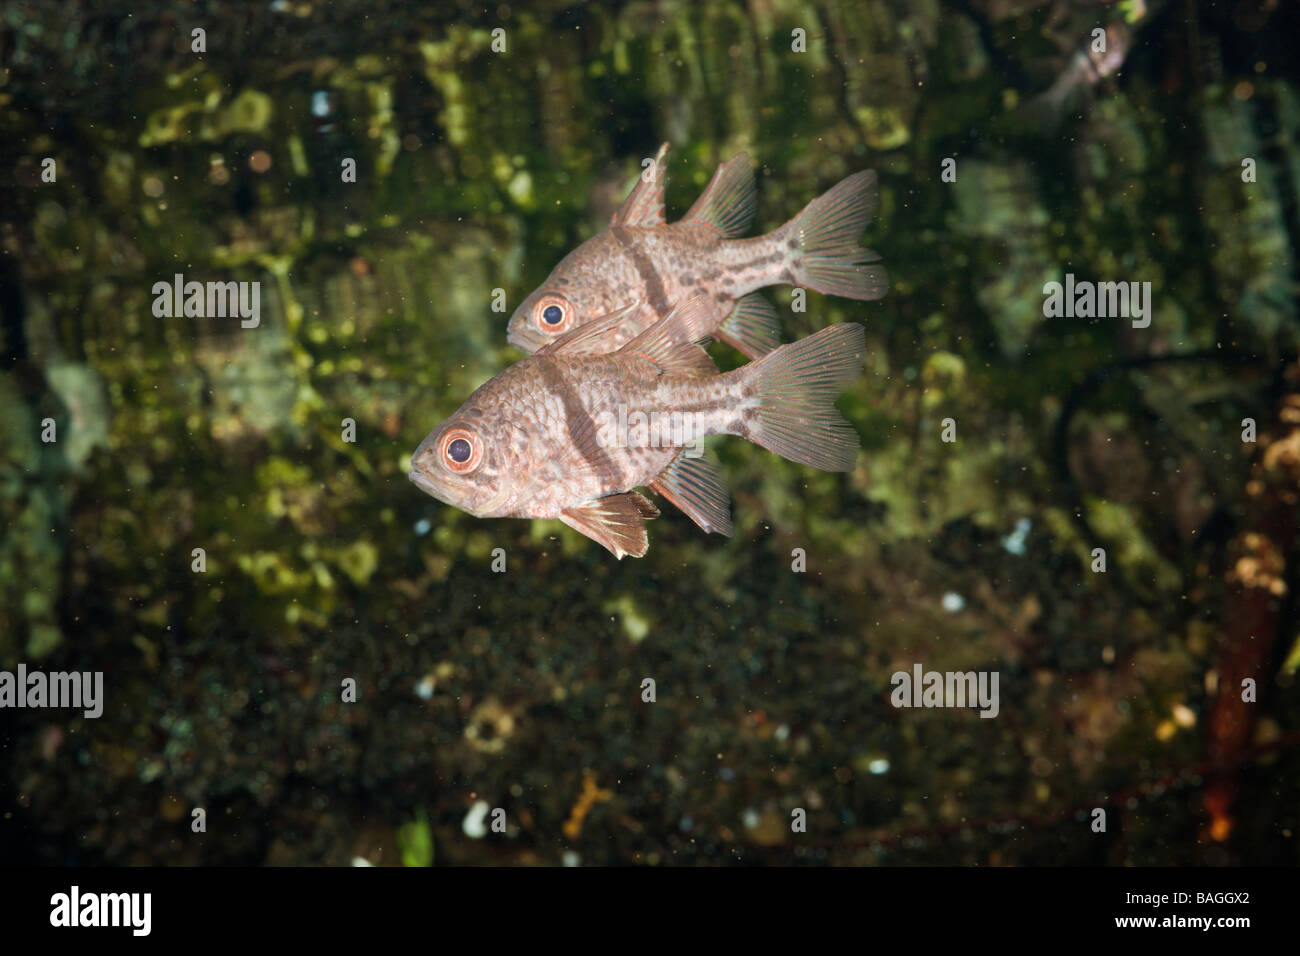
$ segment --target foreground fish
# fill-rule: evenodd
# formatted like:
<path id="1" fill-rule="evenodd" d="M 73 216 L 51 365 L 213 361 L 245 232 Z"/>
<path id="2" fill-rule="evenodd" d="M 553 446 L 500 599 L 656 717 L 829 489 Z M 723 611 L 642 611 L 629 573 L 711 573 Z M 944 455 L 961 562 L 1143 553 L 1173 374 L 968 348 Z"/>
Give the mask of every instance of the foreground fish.
<path id="1" fill-rule="evenodd" d="M 635 310 L 633 306 L 572 332 L 538 354 L 518 362 L 477 389 L 453 416 L 433 430 L 412 456 L 411 481 L 435 498 L 480 517 L 558 518 L 621 557 L 645 555 L 648 545 L 644 519 L 659 516 L 657 508 L 632 488 L 648 486 L 675 504 L 707 532 L 731 533 L 728 492 L 718 468 L 708 457 L 694 457 L 689 448 L 705 435 L 740 435 L 790 460 L 826 470 L 851 470 L 858 448 L 858 436 L 833 406 L 837 393 L 864 370 L 864 331 L 856 324 L 838 324 L 722 375 L 698 343 L 708 337 L 715 312 L 708 297 L 696 297 L 614 353 L 602 353 L 606 337 Z"/>
<path id="2" fill-rule="evenodd" d="M 681 221 L 668 225 L 663 211 L 666 142 L 604 231 L 578 246 L 555 267 L 548 279 L 522 302 L 509 321 L 508 342 L 526 352 L 534 352 L 573 330 L 637 302 L 643 303 L 623 322 L 613 327 L 602 351 L 612 352 L 668 314 L 672 305 L 702 293 L 714 301 L 707 334 L 730 344 L 753 359 L 765 354 L 780 342 L 775 309 L 754 291 L 771 284 L 793 284 L 827 294 L 862 300 L 879 299 L 887 290 L 887 276 L 877 254 L 857 244 L 876 206 L 876 176 L 872 170 L 853 174 L 813 201 L 795 218 L 769 235 L 738 240 L 751 226 L 756 206 L 753 172 L 743 152 L 720 166 L 707 187 Z"/>

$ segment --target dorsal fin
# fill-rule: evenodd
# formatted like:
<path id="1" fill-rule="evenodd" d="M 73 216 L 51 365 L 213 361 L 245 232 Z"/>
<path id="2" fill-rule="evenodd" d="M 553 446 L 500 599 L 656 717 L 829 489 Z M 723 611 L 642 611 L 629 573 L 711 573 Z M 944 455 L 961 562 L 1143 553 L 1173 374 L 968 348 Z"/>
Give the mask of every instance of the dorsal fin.
<path id="1" fill-rule="evenodd" d="M 748 231 L 756 212 L 756 195 L 753 171 L 747 155 L 743 152 L 719 166 L 710 182 L 683 219 L 708 225 L 718 230 L 725 238 L 736 238 Z"/>
<path id="2" fill-rule="evenodd" d="M 668 167 L 662 162 L 670 144 L 663 142 L 650 167 L 643 169 L 635 185 L 620 208 L 611 216 L 610 227 L 647 227 L 665 224 L 664 195 Z"/>
<path id="3" fill-rule="evenodd" d="M 626 555 L 642 558 L 648 549 L 648 539 L 644 523 L 646 519 L 658 517 L 661 512 L 647 499 L 635 491 L 595 499 L 564 509 L 559 516 L 566 524 L 604 546 L 619 559 Z"/>
<path id="4" fill-rule="evenodd" d="M 678 306 L 667 316 L 635 337 L 619 350 L 619 354 L 633 355 L 651 362 L 663 373 L 695 377 L 716 374 L 718 369 L 708 354 L 699 344 L 710 337 L 719 320 L 719 306 L 712 296 L 700 293 Z"/>
<path id="5" fill-rule="evenodd" d="M 566 333 L 537 351 L 535 355 L 585 355 L 604 354 L 614 351 L 608 345 L 609 334 L 624 322 L 635 317 L 647 303 L 641 299 L 598 318 Z"/>

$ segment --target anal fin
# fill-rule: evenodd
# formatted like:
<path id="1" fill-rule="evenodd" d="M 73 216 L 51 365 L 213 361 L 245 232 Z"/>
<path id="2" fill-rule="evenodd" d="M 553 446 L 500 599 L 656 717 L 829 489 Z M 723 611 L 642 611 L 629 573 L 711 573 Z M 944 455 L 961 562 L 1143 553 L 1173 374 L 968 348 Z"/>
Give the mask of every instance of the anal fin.
<path id="1" fill-rule="evenodd" d="M 707 457 L 692 457 L 684 450 L 648 487 L 669 501 L 689 517 L 706 533 L 717 533 L 730 537 L 733 533 L 728 489 L 717 462 Z"/>
<path id="2" fill-rule="evenodd" d="M 647 499 L 635 491 L 595 499 L 563 510 L 559 516 L 566 524 L 605 547 L 619 559 L 627 555 L 643 557 L 648 549 L 648 538 L 644 523 L 646 519 L 658 517 L 661 512 Z"/>
<path id="3" fill-rule="evenodd" d="M 779 321 L 775 307 L 759 293 L 752 293 L 741 298 L 732 312 L 716 330 L 715 337 L 740 351 L 749 358 L 756 359 L 776 348 L 780 344 Z"/>

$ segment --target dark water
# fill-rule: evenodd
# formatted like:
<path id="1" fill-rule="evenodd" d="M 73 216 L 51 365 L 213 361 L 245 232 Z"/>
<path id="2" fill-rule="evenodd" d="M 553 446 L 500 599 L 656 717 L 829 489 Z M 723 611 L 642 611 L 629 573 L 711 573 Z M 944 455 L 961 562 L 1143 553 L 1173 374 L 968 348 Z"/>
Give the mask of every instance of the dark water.
<path id="1" fill-rule="evenodd" d="M 1297 831 L 1296 520 L 1300 467 L 1300 381 L 1295 363 L 1300 121 L 1292 6 L 1245 3 L 651 2 L 511 5 L 279 2 L 271 4 L 8 4 L 0 28 L 0 320 L 0 669 L 103 672 L 103 711 L 7 709 L 0 734 L 0 853 L 18 863 L 508 863 L 1165 864 L 1294 863 Z M 479 520 L 424 497 L 406 478 L 407 457 L 428 430 L 519 354 L 505 344 L 506 317 L 567 251 L 597 230 L 662 140 L 672 141 L 667 210 L 680 217 L 720 162 L 743 149 L 757 162 L 760 230 L 773 229 L 846 174 L 871 167 L 881 176 L 881 210 L 862 241 L 883 254 L 893 286 L 873 304 L 770 289 L 788 342 L 837 321 L 867 326 L 867 373 L 839 403 L 866 448 L 852 474 L 813 472 L 734 438 L 716 445 L 733 492 L 734 538 L 706 536 L 672 508 L 651 524 L 648 556 L 620 561 L 556 521 Z M 260 321 L 155 315 L 155 283 L 260 282 Z M 893 674 L 924 670 L 997 675 L 998 709 L 894 707 Z M 1045 316 L 1046 283 L 1150 282 L 1146 318 Z M 1092 30 L 1126 20 L 1121 69 L 1091 65 Z M 1042 98 L 1063 75 L 1079 88 L 1060 101 Z M 198 807 L 214 840 L 191 832 Z"/>

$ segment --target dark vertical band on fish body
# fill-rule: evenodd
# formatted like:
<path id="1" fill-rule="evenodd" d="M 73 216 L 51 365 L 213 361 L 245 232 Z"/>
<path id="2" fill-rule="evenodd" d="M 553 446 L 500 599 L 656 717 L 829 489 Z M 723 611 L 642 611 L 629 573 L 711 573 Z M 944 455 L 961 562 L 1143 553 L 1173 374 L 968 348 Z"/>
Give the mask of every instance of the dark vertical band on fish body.
<path id="1" fill-rule="evenodd" d="M 649 303 L 661 319 L 669 313 L 671 304 L 668 299 L 663 283 L 651 260 L 640 246 L 620 227 L 613 227 L 609 230 L 615 239 L 630 257 L 645 287 Z"/>
<path id="2" fill-rule="evenodd" d="M 562 374 L 554 361 L 544 360 L 538 362 L 537 366 L 548 389 L 560 398 L 565 412 L 566 429 L 572 445 L 596 474 L 603 474 L 612 480 L 621 477 L 621 471 L 612 457 L 594 438 L 598 433 L 596 423 L 583 404 L 571 382 Z"/>

